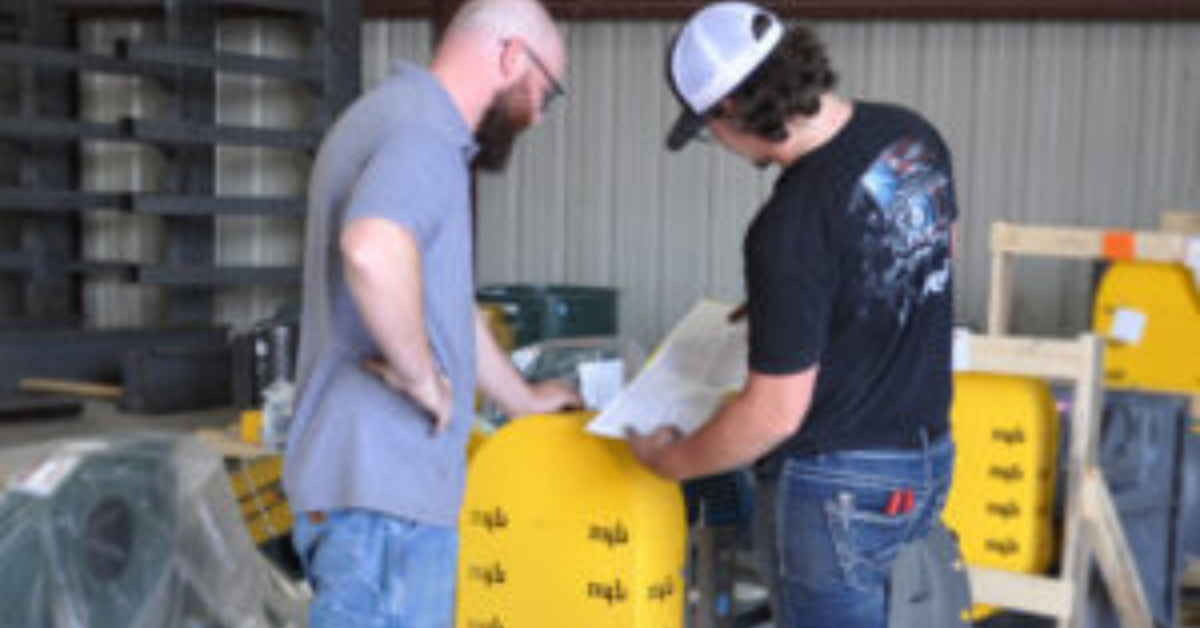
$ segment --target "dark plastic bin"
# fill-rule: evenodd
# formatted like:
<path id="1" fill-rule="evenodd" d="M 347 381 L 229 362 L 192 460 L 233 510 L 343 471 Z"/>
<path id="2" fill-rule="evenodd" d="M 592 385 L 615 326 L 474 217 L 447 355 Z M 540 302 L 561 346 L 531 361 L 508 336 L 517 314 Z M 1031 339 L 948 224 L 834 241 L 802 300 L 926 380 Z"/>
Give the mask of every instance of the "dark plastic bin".
<path id="1" fill-rule="evenodd" d="M 516 346 L 524 346 L 548 339 L 593 336 L 613 336 L 617 334 L 617 291 L 611 288 L 569 285 L 543 285 L 512 284 L 486 286 L 477 290 L 477 300 L 482 303 L 497 305 L 504 311 L 505 321 L 512 329 Z"/>

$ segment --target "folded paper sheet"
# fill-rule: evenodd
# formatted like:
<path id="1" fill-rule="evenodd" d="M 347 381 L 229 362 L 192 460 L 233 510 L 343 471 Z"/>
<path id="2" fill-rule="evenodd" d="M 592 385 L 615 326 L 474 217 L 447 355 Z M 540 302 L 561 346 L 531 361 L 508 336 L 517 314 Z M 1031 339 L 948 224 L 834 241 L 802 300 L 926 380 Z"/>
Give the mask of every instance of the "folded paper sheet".
<path id="1" fill-rule="evenodd" d="M 746 378 L 747 350 L 747 328 L 745 322 L 731 323 L 727 319 L 734 306 L 710 300 L 702 300 L 671 331 L 647 366 L 629 386 L 624 389 L 588 427 L 591 433 L 612 438 L 623 438 L 628 428 L 647 434 L 661 426 L 674 426 L 688 435 L 699 428 L 718 407 L 725 396 L 741 388 Z"/>

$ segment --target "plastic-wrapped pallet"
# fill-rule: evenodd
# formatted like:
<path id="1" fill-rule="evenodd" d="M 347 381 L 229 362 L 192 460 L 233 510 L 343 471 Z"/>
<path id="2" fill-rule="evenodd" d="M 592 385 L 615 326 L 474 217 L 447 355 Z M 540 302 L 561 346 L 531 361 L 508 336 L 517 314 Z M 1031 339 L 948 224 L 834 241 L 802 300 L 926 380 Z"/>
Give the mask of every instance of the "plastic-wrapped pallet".
<path id="1" fill-rule="evenodd" d="M 303 603 L 281 593 L 270 567 L 259 557 L 238 513 L 221 460 L 199 441 L 180 436 L 138 435 L 62 442 L 0 453 L 0 477 L 7 478 L 0 496 L 0 626 L 51 628 L 188 628 L 196 626 L 282 627 L 302 625 Z"/>
<path id="2" fill-rule="evenodd" d="M 635 461 L 624 442 L 596 438 L 583 430 L 590 414 L 525 417 L 500 429 L 482 445 L 471 462 L 462 516 L 457 627 L 539 626 L 681 628 L 683 624 L 686 524 L 683 500 L 678 486 L 650 474 Z"/>

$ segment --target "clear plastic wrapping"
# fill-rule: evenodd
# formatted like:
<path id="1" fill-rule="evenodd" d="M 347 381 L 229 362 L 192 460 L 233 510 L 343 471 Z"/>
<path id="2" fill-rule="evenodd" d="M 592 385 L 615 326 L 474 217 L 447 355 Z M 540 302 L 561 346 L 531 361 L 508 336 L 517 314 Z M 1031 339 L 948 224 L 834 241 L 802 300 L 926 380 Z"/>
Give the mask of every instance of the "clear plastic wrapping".
<path id="1" fill-rule="evenodd" d="M 587 409 L 598 410 L 628 381 L 635 376 L 645 360 L 645 352 L 632 340 L 617 337 L 597 336 L 598 337 L 557 338 L 528 345 L 512 352 L 511 357 L 519 372 L 530 381 L 537 382 L 554 379 L 565 380 L 581 391 Z M 485 401 L 479 413 L 480 424 L 487 432 L 507 422 L 507 418 L 495 405 Z M 601 376 L 593 375 L 589 382 L 588 368 Z M 598 381 L 603 378 L 611 381 Z"/>
<path id="2" fill-rule="evenodd" d="M 4 481 L 0 499 L 0 626 L 28 628 L 243 628 L 303 626 L 304 598 L 264 560 L 250 539 L 237 510 L 220 457 L 191 437 L 159 434 L 138 434 L 67 441 L 0 452 L 0 477 Z"/>

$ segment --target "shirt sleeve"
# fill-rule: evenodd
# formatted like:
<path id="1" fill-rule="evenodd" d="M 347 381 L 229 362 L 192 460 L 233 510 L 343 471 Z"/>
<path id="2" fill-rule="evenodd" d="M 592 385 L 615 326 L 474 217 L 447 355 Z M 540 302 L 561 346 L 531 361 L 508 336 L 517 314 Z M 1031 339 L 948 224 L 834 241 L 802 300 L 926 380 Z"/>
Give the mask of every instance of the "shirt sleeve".
<path id="1" fill-rule="evenodd" d="M 788 207 L 774 209 L 788 219 L 756 226 L 747 242 L 746 270 L 749 311 L 749 366 L 753 371 L 774 375 L 796 374 L 817 364 L 825 350 L 833 305 L 839 279 L 838 252 L 829 226 L 815 206 L 794 203 Z"/>
<path id="2" fill-rule="evenodd" d="M 389 220 L 408 230 L 423 249 L 432 239 L 443 217 L 442 209 L 446 196 L 442 188 L 447 182 L 444 169 L 455 165 L 445 146 L 430 130 L 408 127 L 394 132 L 395 136 L 383 142 L 366 163 L 350 193 L 342 223 L 343 228 L 356 219 L 381 218 Z"/>
<path id="3" fill-rule="evenodd" d="M 953 156 L 951 150 L 937 131 L 932 130 L 936 140 L 937 152 L 940 161 L 937 165 L 947 179 L 946 187 L 942 201 L 946 204 L 945 213 L 946 218 L 950 223 L 958 219 L 958 211 L 957 196 L 953 164 Z"/>

